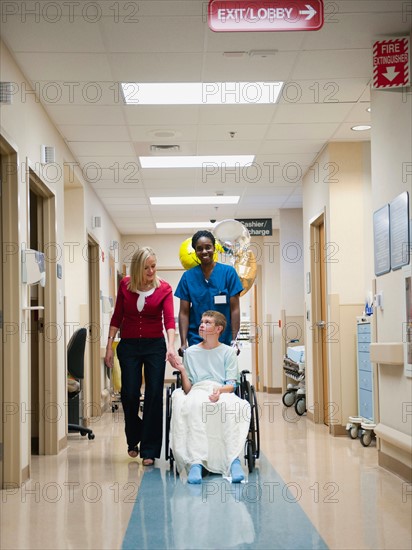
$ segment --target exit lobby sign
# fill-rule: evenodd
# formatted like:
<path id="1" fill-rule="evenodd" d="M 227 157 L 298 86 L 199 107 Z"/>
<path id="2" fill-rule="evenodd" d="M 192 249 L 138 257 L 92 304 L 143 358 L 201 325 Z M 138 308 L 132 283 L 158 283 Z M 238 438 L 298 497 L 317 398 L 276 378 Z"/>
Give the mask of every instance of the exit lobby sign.
<path id="1" fill-rule="evenodd" d="M 217 32 L 254 32 L 277 31 L 312 31 L 319 30 L 324 24 L 323 0 L 280 0 L 276 1 L 264 0 L 255 1 L 243 0 L 210 0 L 208 7 L 208 25 L 211 30 Z"/>

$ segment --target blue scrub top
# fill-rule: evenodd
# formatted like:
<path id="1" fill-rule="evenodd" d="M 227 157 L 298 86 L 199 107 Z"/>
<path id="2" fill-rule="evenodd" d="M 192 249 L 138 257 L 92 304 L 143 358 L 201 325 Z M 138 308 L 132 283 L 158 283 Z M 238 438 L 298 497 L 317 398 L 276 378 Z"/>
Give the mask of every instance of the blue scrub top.
<path id="1" fill-rule="evenodd" d="M 232 338 L 232 334 L 230 308 L 230 298 L 238 294 L 243 291 L 243 287 L 235 269 L 231 266 L 226 264 L 216 263 L 208 283 L 205 279 L 200 265 L 187 270 L 182 276 L 176 289 L 175 296 L 183 300 L 190 302 L 190 309 L 188 335 L 187 337 L 189 346 L 196 344 L 202 341 L 198 331 L 202 315 L 206 310 L 213 310 L 221 312 L 226 317 L 227 323 L 226 329 L 221 335 L 219 340 L 223 343 L 230 345 Z M 215 296 L 219 296 L 218 303 L 215 302 Z M 225 301 L 225 303 L 219 303 L 219 301 Z"/>

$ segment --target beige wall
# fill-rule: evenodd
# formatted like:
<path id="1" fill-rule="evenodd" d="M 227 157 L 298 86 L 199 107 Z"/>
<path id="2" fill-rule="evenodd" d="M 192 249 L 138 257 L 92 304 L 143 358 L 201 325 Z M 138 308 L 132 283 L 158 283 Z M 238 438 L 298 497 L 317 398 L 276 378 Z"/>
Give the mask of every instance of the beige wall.
<path id="1" fill-rule="evenodd" d="M 56 204 L 63 205 L 63 173 L 59 169 L 62 165 L 62 152 L 67 150 L 58 132 L 54 129 L 40 104 L 32 94 L 28 94 L 22 99 L 17 93 L 11 105 L 2 106 L 1 133 L 18 155 L 19 232 L 19 249 L 27 242 L 28 222 L 27 202 L 28 182 L 26 175 L 29 166 L 44 184 L 56 197 Z M 29 339 L 20 337 L 20 364 L 12 365 L 12 369 L 20 369 L 19 401 L 21 409 L 28 408 L 30 392 L 28 374 L 28 365 L 30 361 Z M 30 460 L 29 453 L 30 424 L 27 420 L 31 415 L 26 415 L 26 421 L 20 423 L 20 456 L 12 457 L 15 472 L 13 481 L 21 482 L 21 471 L 28 472 Z M 30 87 L 14 62 L 5 46 L 1 43 L 0 61 L 2 68 L 2 79 Z M 40 162 L 41 144 L 56 145 L 56 171 L 45 173 Z M 63 301 L 58 298 L 64 294 L 64 282 L 57 280 L 57 305 L 53 321 L 63 327 Z M 28 313 L 21 310 L 27 302 L 27 288 L 21 284 L 20 302 L 17 306 L 20 310 L 20 326 L 22 333 L 28 325 Z M 62 250 L 63 232 L 63 216 L 56 218 L 57 249 Z M 64 369 L 58 369 L 56 373 L 58 389 L 66 383 Z M 57 361 L 64 365 L 64 350 L 62 340 L 57 345 Z M 57 428 L 59 438 L 63 437 L 65 432 L 64 418 L 60 417 Z M 16 274 L 16 283 L 20 284 L 20 274 Z M 59 403 L 60 410 L 64 410 L 63 403 Z M 61 390 L 57 395 L 64 396 Z"/>
<path id="2" fill-rule="evenodd" d="M 327 243 L 326 258 L 329 274 L 329 294 L 339 294 L 342 303 L 362 303 L 365 298 L 365 291 L 363 275 L 366 269 L 366 261 L 371 259 L 370 247 L 366 240 L 370 233 L 366 234 L 363 223 L 364 217 L 365 204 L 370 204 L 370 145 L 368 141 L 363 143 L 331 143 L 328 147 L 330 158 L 339 167 L 339 171 L 331 179 L 329 186 L 329 213 L 330 239 Z M 356 274 L 360 275 L 360 280 L 353 281 Z"/>
<path id="3" fill-rule="evenodd" d="M 363 141 L 357 143 L 332 143 L 327 146 L 318 159 L 316 164 L 317 168 L 309 170 L 304 179 L 303 188 L 304 215 L 305 273 L 311 271 L 310 254 L 310 225 L 321 213 L 325 212 L 325 249 L 327 310 L 326 329 L 323 336 L 327 341 L 327 352 L 329 367 L 329 410 L 334 412 L 332 422 L 336 425 L 345 426 L 348 415 L 357 415 L 356 390 L 356 356 L 355 349 L 356 315 L 362 315 L 365 298 L 369 289 L 365 287 L 365 256 L 370 255 L 367 250 L 370 245 L 366 240 L 368 236 L 363 220 L 364 210 L 370 196 L 370 182 L 369 143 Z M 314 369 L 320 365 L 314 365 L 312 339 L 316 320 L 312 308 L 312 294 L 306 294 L 306 332 L 307 404 L 309 410 L 316 411 L 321 398 L 319 390 L 314 383 Z"/>
<path id="4" fill-rule="evenodd" d="M 371 102 L 373 126 L 372 131 L 372 190 L 371 213 L 390 202 L 402 192 L 408 191 L 410 201 L 412 192 L 412 94 L 404 92 L 372 91 Z M 402 463 L 412 469 L 412 416 L 407 413 L 411 406 L 412 398 L 412 379 L 405 376 L 403 364 L 390 365 L 383 362 L 378 364 L 379 400 L 379 422 L 378 431 L 382 431 L 380 454 L 382 459 Z M 376 277 L 376 291 L 383 292 L 384 302 L 384 309 L 376 311 L 377 343 L 391 342 L 403 345 L 404 326 L 406 311 L 404 293 L 404 274 L 402 269 Z M 387 439 L 385 434 L 391 432 L 391 437 Z M 410 218 L 412 218 L 412 208 L 410 203 Z M 402 449 L 402 440 L 405 444 Z"/>
<path id="5" fill-rule="evenodd" d="M 68 182 L 67 163 L 74 163 L 71 153 L 52 124 L 44 109 L 34 94 L 28 93 L 22 96 L 15 94 L 11 105 L 2 105 L 1 132 L 3 137 L 18 154 L 19 233 L 18 240 L 19 248 L 27 242 L 27 203 L 28 183 L 26 172 L 29 166 L 40 180 L 55 196 L 56 211 L 56 237 L 55 250 L 59 251 L 56 260 L 63 267 L 63 277 L 55 280 L 56 294 L 53 298 L 56 304 L 55 319 L 61 335 L 65 331 L 65 315 L 64 304 L 67 303 L 66 320 L 72 323 L 78 322 L 81 317 L 80 308 L 87 303 L 87 270 L 81 244 L 87 242 L 87 231 L 91 230 L 91 211 L 102 218 L 102 228 L 96 236 L 108 259 L 110 240 L 120 240 L 120 236 L 104 208 L 93 191 L 76 168 L 75 188 L 69 187 L 74 181 Z M 57 441 L 51 442 L 50 448 L 58 449 L 65 437 L 66 431 L 66 421 L 65 404 L 67 400 L 65 362 L 66 355 L 65 338 L 61 337 L 56 344 L 57 364 L 53 365 L 53 374 L 56 378 L 55 395 L 51 397 L 61 414 L 57 420 Z M 14 473 L 9 481 L 20 483 L 30 471 L 30 421 L 19 423 L 20 456 L 7 457 L 13 464 Z M 20 338 L 20 362 L 10 367 L 18 370 L 20 382 L 18 392 L 18 401 L 27 412 L 30 393 L 28 371 L 30 356 L 29 342 L 27 338 Z M 14 82 L 30 91 L 30 86 L 10 55 L 5 45 L 1 43 L 0 61 L 2 68 L 2 80 Z M 28 313 L 23 311 L 26 300 L 26 286 L 20 284 L 20 273 L 16 277 L 16 284 L 20 285 L 19 322 L 22 333 L 28 325 Z M 53 166 L 44 167 L 40 162 L 42 144 L 55 147 L 56 161 Z M 101 289 L 104 294 L 108 292 L 109 278 L 108 260 L 101 264 Z M 74 257 L 69 258 L 69 250 L 74 251 Z M 9 450 L 5 441 L 5 454 Z M 105 334 L 101 339 L 105 343 Z"/>
<path id="6" fill-rule="evenodd" d="M 356 350 L 354 344 L 356 316 L 361 314 L 365 300 L 373 290 L 384 293 L 384 309 L 375 309 L 373 320 L 378 344 L 392 342 L 401 347 L 405 322 L 404 275 L 401 269 L 375 278 L 373 260 L 373 213 L 404 191 L 412 192 L 412 98 L 410 92 L 372 91 L 372 136 L 370 152 L 368 143 L 332 143 L 324 150 L 311 170 L 304 176 L 303 191 L 303 202 L 305 273 L 310 270 L 310 223 L 325 212 L 326 244 L 329 248 L 329 260 L 327 266 L 328 322 L 337 323 L 340 334 L 337 342 L 329 342 L 328 347 L 330 396 L 339 411 L 336 417 L 343 427 L 356 405 L 353 396 L 356 391 Z M 387 364 L 383 362 L 374 368 L 378 375 L 377 390 L 378 407 L 376 411 L 377 433 L 381 436 L 378 443 L 383 464 L 397 472 L 397 464 L 411 468 L 412 420 L 408 412 L 411 403 L 412 381 L 404 375 L 403 364 Z M 308 410 L 315 409 L 314 367 L 311 334 L 312 314 L 310 297 L 306 296 L 306 311 L 309 319 L 306 323 L 306 343 Z M 338 170 L 331 179 L 329 171 L 331 167 Z M 386 363 L 393 362 L 390 356 Z"/>
<path id="7" fill-rule="evenodd" d="M 302 209 L 282 209 L 280 212 L 280 245 L 281 253 L 280 274 L 281 306 L 286 312 L 288 316 L 303 315 L 304 311 L 305 283 L 303 267 L 304 267 L 303 240 L 303 214 Z"/>

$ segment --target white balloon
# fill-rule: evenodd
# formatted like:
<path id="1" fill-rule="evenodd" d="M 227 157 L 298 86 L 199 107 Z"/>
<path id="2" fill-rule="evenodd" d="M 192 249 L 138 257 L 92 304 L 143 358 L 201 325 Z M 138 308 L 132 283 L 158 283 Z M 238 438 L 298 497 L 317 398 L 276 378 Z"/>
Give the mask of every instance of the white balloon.
<path id="1" fill-rule="evenodd" d="M 250 242 L 250 237 L 248 229 L 239 221 L 232 219 L 227 219 L 215 224 L 213 228 L 213 234 L 225 250 L 225 252 L 232 254 L 236 254 L 244 252 L 247 248 Z"/>

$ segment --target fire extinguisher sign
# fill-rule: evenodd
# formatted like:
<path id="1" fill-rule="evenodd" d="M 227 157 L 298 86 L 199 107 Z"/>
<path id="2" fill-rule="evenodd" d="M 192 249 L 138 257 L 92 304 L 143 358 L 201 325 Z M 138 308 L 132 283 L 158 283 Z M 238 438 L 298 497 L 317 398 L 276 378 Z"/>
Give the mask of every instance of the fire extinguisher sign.
<path id="1" fill-rule="evenodd" d="M 399 37 L 376 41 L 373 45 L 373 87 L 376 89 L 386 89 L 409 86 L 411 84 L 410 75 L 410 42 L 409 37 Z"/>

